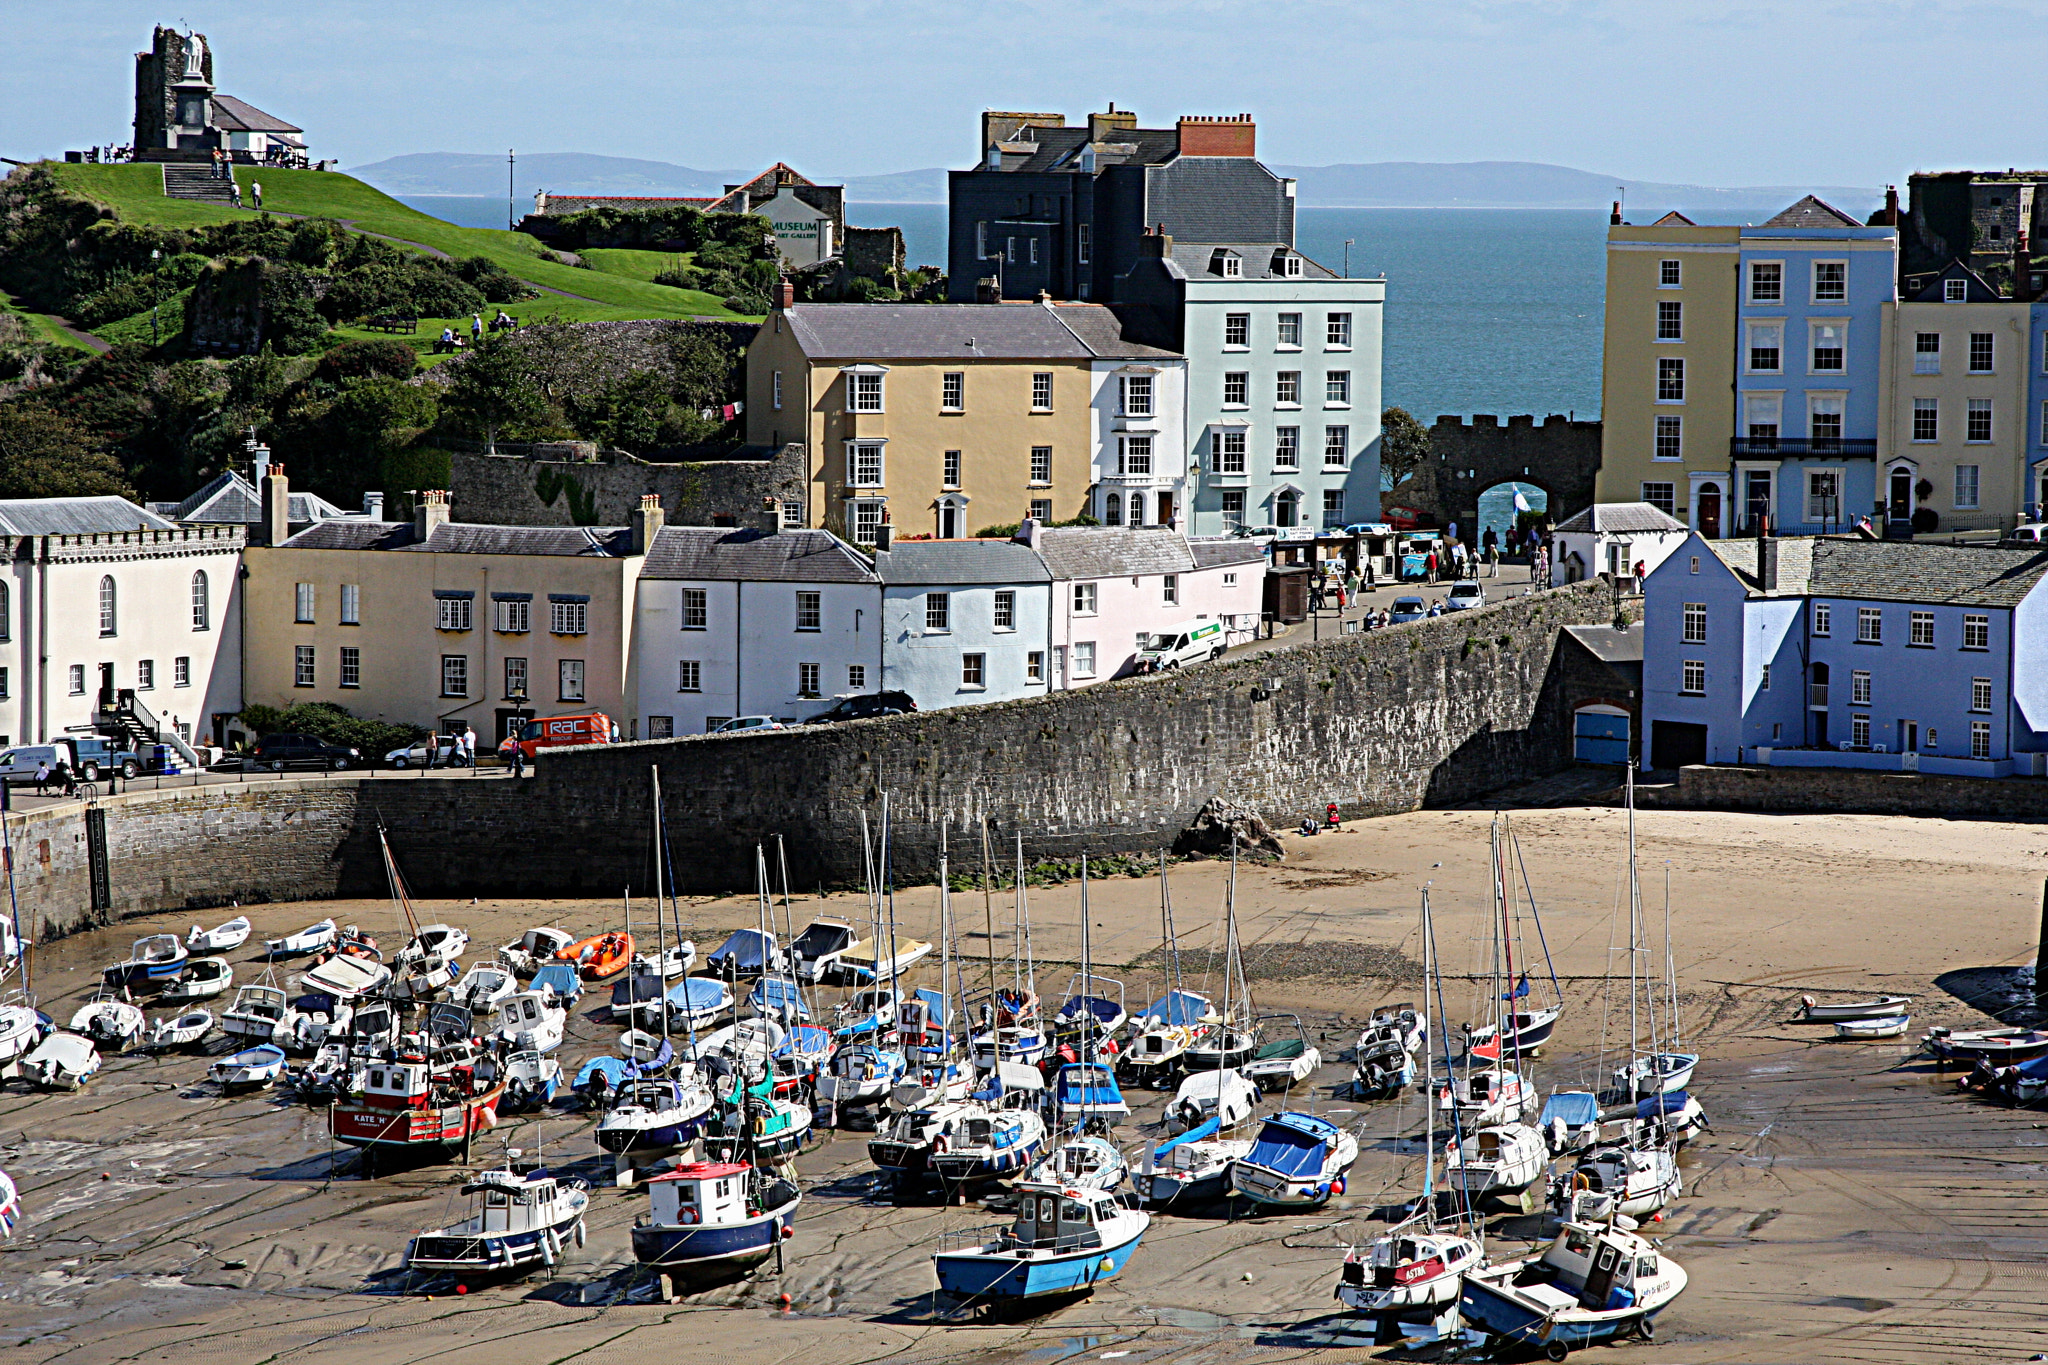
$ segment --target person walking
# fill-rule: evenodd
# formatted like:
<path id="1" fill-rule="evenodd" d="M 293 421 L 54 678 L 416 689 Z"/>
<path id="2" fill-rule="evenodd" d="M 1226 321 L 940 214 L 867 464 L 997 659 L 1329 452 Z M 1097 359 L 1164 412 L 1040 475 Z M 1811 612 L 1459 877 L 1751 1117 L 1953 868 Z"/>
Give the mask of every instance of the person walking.
<path id="1" fill-rule="evenodd" d="M 39 760 L 35 774 L 35 780 L 38 795 L 47 795 L 47 789 L 51 774 L 51 768 L 48 760 Z"/>
<path id="2" fill-rule="evenodd" d="M 1489 531 L 1488 542 L 1485 548 L 1485 558 L 1488 578 L 1498 578 L 1499 553 L 1497 544 Z"/>
<path id="3" fill-rule="evenodd" d="M 471 334 L 472 342 L 477 343 L 481 341 L 484 330 L 484 326 L 480 314 L 473 315 Z"/>
<path id="4" fill-rule="evenodd" d="M 1438 559 L 1436 550 L 1432 548 L 1426 557 L 1424 565 L 1426 582 L 1433 585 L 1437 580 Z"/>
<path id="5" fill-rule="evenodd" d="M 252 180 L 250 188 L 254 210 L 262 210 L 262 188 L 259 182 Z"/>

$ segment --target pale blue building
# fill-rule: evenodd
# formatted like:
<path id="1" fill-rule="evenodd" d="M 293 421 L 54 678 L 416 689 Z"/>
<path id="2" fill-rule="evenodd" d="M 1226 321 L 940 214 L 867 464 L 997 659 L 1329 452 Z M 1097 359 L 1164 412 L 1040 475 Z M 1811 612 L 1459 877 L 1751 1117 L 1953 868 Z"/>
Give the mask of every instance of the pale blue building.
<path id="1" fill-rule="evenodd" d="M 1643 712 L 1651 767 L 1720 763 L 1845 767 L 1995 777 L 2035 773 L 2048 754 L 2048 596 L 2039 589 L 2048 569 L 2048 550 L 1953 546 L 1844 538 L 1779 538 L 1709 541 L 1694 533 L 1648 576 L 1644 612 Z"/>
<path id="2" fill-rule="evenodd" d="M 1812 534 L 1840 530 L 1873 512 L 1879 494 L 1876 471 L 1883 377 L 1883 308 L 1897 298 L 1898 228 L 1867 225 L 1809 195 L 1760 226 L 1743 228 L 1739 235 L 1735 431 L 1731 443 L 1732 493 L 1723 535 L 1752 535 L 1761 516 L 1778 532 Z M 1695 474 L 1695 484 L 1719 475 Z"/>

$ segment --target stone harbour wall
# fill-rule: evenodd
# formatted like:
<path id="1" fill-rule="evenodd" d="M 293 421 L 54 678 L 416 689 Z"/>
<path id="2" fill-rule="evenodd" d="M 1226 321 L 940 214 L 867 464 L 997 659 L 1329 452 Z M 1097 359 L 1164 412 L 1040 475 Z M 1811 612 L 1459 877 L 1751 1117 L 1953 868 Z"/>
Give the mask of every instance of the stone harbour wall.
<path id="1" fill-rule="evenodd" d="M 386 893 L 377 830 L 385 829 L 410 888 L 419 895 L 611 896 L 652 891 L 653 768 L 657 766 L 677 888 L 701 894 L 752 887 L 755 845 L 784 838 L 794 888 L 855 886 L 862 876 L 861 819 L 878 830 L 887 793 L 896 877 L 917 882 L 935 875 L 942 829 L 960 865 L 976 865 L 984 815 L 1006 862 L 1020 832 L 1028 860 L 1153 851 L 1171 844 L 1210 799 L 1222 796 L 1287 826 L 1335 801 L 1347 819 L 1452 803 L 1568 766 L 1574 690 L 1555 649 L 1561 626 L 1606 620 L 1612 606 L 1596 589 L 1579 584 L 1421 623 L 1024 701 L 761 734 L 648 741 L 550 753 L 527 781 L 379 776 L 260 782 L 126 795 L 107 802 L 116 916 L 191 905 Z M 48 934 L 89 923 L 83 821 L 75 805 L 9 818 L 18 865 L 29 866 L 47 841 L 51 858 L 20 879 L 25 907 Z"/>
<path id="2" fill-rule="evenodd" d="M 2025 778 L 1994 779 L 1853 769 L 1757 767 L 1701 764 L 1680 769 L 1677 786 L 1639 789 L 1639 804 L 1674 809 L 1742 810 L 1775 813 L 1846 813 L 1902 815 L 2025 822 L 2048 820 L 2048 780 Z"/>

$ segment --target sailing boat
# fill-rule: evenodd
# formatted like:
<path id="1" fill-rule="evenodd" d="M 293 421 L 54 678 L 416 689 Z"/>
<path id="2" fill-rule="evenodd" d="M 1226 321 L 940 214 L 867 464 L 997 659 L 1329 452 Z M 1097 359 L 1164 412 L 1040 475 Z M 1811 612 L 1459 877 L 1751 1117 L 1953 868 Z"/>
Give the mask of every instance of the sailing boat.
<path id="1" fill-rule="evenodd" d="M 894 1043 L 896 1000 L 893 980 L 887 987 L 861 992 L 870 1007 L 837 1032 L 843 1041 L 830 1061 L 829 1071 L 818 1078 L 817 1096 L 828 1107 L 829 1126 L 838 1127 L 841 1109 L 884 1105 L 909 1065 L 901 1048 Z M 862 814 L 864 871 L 869 899 L 873 941 L 882 939 L 883 898 L 888 843 L 890 794 L 883 794 L 879 858 L 870 840 L 866 814 Z M 889 900 L 890 935 L 893 939 L 893 900 Z"/>
<path id="2" fill-rule="evenodd" d="M 1616 1088 L 1640 1096 L 1681 1093 L 1687 1089 L 1700 1058 L 1698 1054 L 1679 1050 L 1682 1046 L 1678 1011 L 1675 968 L 1671 939 L 1670 876 L 1668 864 L 1665 875 L 1664 908 L 1665 969 L 1664 989 L 1672 1050 L 1653 1052 L 1616 1071 L 1614 1077 Z"/>
<path id="3" fill-rule="evenodd" d="M 1479 1265 L 1484 1251 L 1480 1238 L 1454 1228 L 1439 1228 L 1434 1174 L 1434 1110 L 1425 1103 L 1423 1192 L 1415 1215 L 1363 1249 L 1354 1246 L 1347 1251 L 1335 1296 L 1355 1313 L 1375 1321 L 1375 1341 L 1383 1345 L 1398 1339 L 1402 1323 L 1434 1324 L 1438 1336 L 1447 1335 L 1453 1327 L 1464 1274 Z M 1433 979 L 1441 996 L 1441 983 L 1436 967 L 1428 887 L 1422 890 L 1422 933 L 1425 991 Z M 1434 1063 L 1424 1045 L 1424 1092 L 1430 1088 Z"/>
<path id="4" fill-rule="evenodd" d="M 1119 1056 L 1120 1065 L 1140 1080 L 1164 1089 L 1179 1066 L 1186 1051 L 1212 1028 L 1219 1019 L 1207 998 L 1184 988 L 1168 881 L 1166 858 L 1163 850 L 1160 856 L 1160 876 L 1162 943 L 1167 957 L 1167 991 L 1131 1021 L 1129 1046 Z"/>
<path id="5" fill-rule="evenodd" d="M 1468 1048 L 1497 1061 L 1534 1054 L 1548 1041 L 1562 1013 L 1561 993 L 1541 926 L 1540 913 L 1532 893 L 1527 895 L 1530 917 L 1535 924 L 1552 984 L 1552 1005 L 1545 1007 L 1529 1003 L 1532 989 L 1526 963 L 1514 988 L 1500 998 L 1503 1007 L 1495 1020 L 1466 1028 Z M 1519 937 L 1519 900 L 1515 881 L 1506 867 L 1510 852 L 1522 873 L 1521 888 L 1528 892 L 1526 868 L 1521 865 L 1519 845 L 1505 817 L 1495 819 L 1492 828 L 1495 906 L 1501 921 L 1501 947 L 1507 979 L 1516 978 L 1515 952 Z"/>
<path id="6" fill-rule="evenodd" d="M 1467 1026 L 1466 1072 L 1463 1080 L 1450 1073 L 1438 1095 L 1439 1110 L 1466 1117 L 1475 1128 L 1519 1123 L 1537 1108 L 1537 1091 L 1520 1067 L 1526 1037 L 1539 1028 L 1546 1040 L 1558 1011 L 1513 1012 L 1512 1001 L 1528 994 L 1526 973 L 1517 989 L 1502 993 L 1501 985 L 1513 976 L 1513 939 L 1501 824 L 1497 819 L 1491 829 L 1492 907 L 1489 917 L 1493 950 L 1489 992 L 1495 1004 L 1506 1003 L 1510 1010 L 1498 1022 L 1480 1027 Z"/>
<path id="7" fill-rule="evenodd" d="M 1259 1088 L 1236 1068 L 1255 1052 L 1253 1035 L 1246 1029 L 1234 1026 L 1246 992 L 1235 921 L 1236 843 L 1233 837 L 1231 871 L 1226 900 L 1223 1008 L 1217 1026 L 1187 1050 L 1188 1071 L 1166 1113 L 1168 1130 L 1183 1132 L 1200 1126 L 1208 1119 L 1214 1118 L 1222 1130 L 1231 1129 L 1250 1118 L 1257 1105 Z M 1233 981 L 1240 992 L 1233 997 Z"/>
<path id="8" fill-rule="evenodd" d="M 1022 833 L 1016 835 L 1016 875 L 1014 887 L 1014 911 L 1016 931 L 1010 987 L 995 989 L 975 1007 L 982 1021 L 982 1030 L 971 1035 L 973 1062 L 979 1071 L 993 1072 L 1000 1061 L 1034 1067 L 1044 1060 L 1049 1044 L 1040 1016 L 1030 935 L 1029 909 L 1024 876 Z M 992 979 L 994 943 L 990 940 Z"/>
<path id="9" fill-rule="evenodd" d="M 1059 1046 L 1055 1055 L 1065 1061 L 1056 1075 L 1055 1101 L 1060 1122 L 1073 1122 L 1078 1130 L 1109 1125 L 1130 1111 L 1115 1080 L 1112 1064 L 1117 1051 L 1114 1032 L 1125 1023 L 1122 982 L 1093 974 L 1091 957 L 1088 859 L 1083 855 L 1081 885 L 1081 968 L 1070 984 L 1068 998 L 1055 1019 Z M 1115 987 L 1115 997 L 1088 993 L 1097 983 Z"/>
<path id="10" fill-rule="evenodd" d="M 964 1036 L 957 1043 L 952 1032 L 956 1013 L 951 1007 L 960 988 L 958 958 L 952 919 L 949 872 L 942 870 L 940 878 L 941 931 L 941 975 L 939 991 L 920 990 L 915 998 L 900 1005 L 897 1018 L 900 1046 L 915 1066 L 890 1093 L 897 1113 L 866 1145 L 870 1159 L 889 1180 L 897 1197 L 907 1194 L 929 1173 L 931 1156 L 949 1145 L 958 1122 L 979 1109 L 966 1102 L 973 1074 Z M 946 867 L 942 833 L 941 869 Z"/>

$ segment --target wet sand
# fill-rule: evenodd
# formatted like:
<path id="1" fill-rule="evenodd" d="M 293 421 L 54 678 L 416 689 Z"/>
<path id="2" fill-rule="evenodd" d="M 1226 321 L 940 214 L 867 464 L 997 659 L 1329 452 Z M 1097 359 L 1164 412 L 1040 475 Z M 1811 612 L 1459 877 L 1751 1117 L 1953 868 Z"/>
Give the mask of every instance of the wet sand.
<path id="1" fill-rule="evenodd" d="M 1000 1360 L 1267 1361 L 1371 1353 L 1331 1298 L 1346 1239 L 1374 1236 L 1373 1208 L 1419 1188 L 1419 1098 L 1363 1105 L 1344 1098 L 1349 1041 L 1374 1004 L 1418 996 L 1418 888 L 1431 881 L 1447 1016 L 1458 1023 L 1482 1013 L 1487 962 L 1487 814 L 1437 810 L 1378 820 L 1308 841 L 1290 837 L 1285 867 L 1241 867 L 1237 899 L 1259 1007 L 1301 1013 L 1326 1065 L 1290 1102 L 1361 1127 L 1363 1153 L 1344 1196 L 1319 1212 L 1236 1219 L 1159 1217 L 1127 1273 L 1092 1299 L 1020 1324 L 959 1323 L 932 1315 L 930 1250 L 940 1231 L 996 1222 L 984 1209 L 894 1203 L 866 1164 L 863 1132 L 829 1136 L 798 1160 L 808 1191 L 784 1270 L 670 1305 L 633 1302 L 628 1230 L 647 1196 L 613 1189 L 584 1117 L 507 1121 L 484 1147 L 544 1145 L 550 1164 L 594 1181 L 588 1241 L 556 1274 L 430 1298 L 400 1294 L 394 1273 L 408 1235 L 459 1216 L 460 1168 L 431 1164 L 366 1182 L 326 1138 L 324 1114 L 276 1093 L 223 1099 L 205 1081 L 203 1056 L 115 1056 L 81 1095 L 0 1091 L 0 1162 L 21 1184 L 28 1217 L 0 1250 L 0 1339 L 23 1361 L 422 1361 L 538 1365 L 639 1351 L 677 1360 L 938 1361 L 976 1355 Z M 1651 1231 L 1692 1276 L 1652 1345 L 1599 1349 L 1603 1359 L 1687 1361 L 2022 1361 L 2048 1346 L 2039 1304 L 2048 1202 L 2048 1123 L 1959 1094 L 1903 1041 L 1843 1045 L 1792 1019 L 1799 996 L 1915 995 L 1913 1032 L 1985 1018 L 1936 982 L 1955 970 L 2031 961 L 2048 837 L 2039 827 L 1892 819 L 1648 812 L 1637 817 L 1652 966 L 1662 965 L 1663 884 L 1668 861 L 1683 1025 L 1704 1060 L 1694 1086 L 1715 1125 L 1685 1156 L 1686 1194 Z M 1620 811 L 1572 806 L 1514 816 L 1568 1010 L 1537 1086 L 1572 1089 L 1611 1070 L 1627 1031 Z M 1159 986 L 1157 880 L 1092 883 L 1093 958 L 1138 1004 Z M 138 935 L 188 928 L 190 916 L 159 916 L 53 944 L 37 953 L 39 995 L 61 1023 Z M 536 922 L 587 932 L 619 923 L 618 902 L 425 902 L 419 917 L 467 927 L 474 959 Z M 1189 985 L 1221 987 L 1210 965 L 1228 872 L 1220 863 L 1178 865 L 1171 883 Z M 1031 892 L 1040 991 L 1057 1000 L 1079 952 L 1079 887 L 1071 882 Z M 334 913 L 393 944 L 404 936 L 389 902 L 252 907 L 256 941 Z M 683 904 L 701 953 L 757 912 L 742 898 Z M 987 977 L 984 900 L 974 891 L 954 897 L 971 989 Z M 605 1050 L 616 1031 L 588 995 L 561 1054 L 566 1067 Z M 917 887 L 896 897 L 903 931 L 931 935 L 937 890 Z M 1159 1096 L 1141 1092 L 1140 1113 L 1116 1134 L 1130 1152 L 1158 1139 Z M 1009 897 L 992 905 L 997 953 L 1011 951 Z M 242 983 L 263 972 L 246 947 L 232 954 Z M 826 910 L 864 915 L 864 900 L 835 896 Z M 821 906 L 799 895 L 797 924 Z"/>

